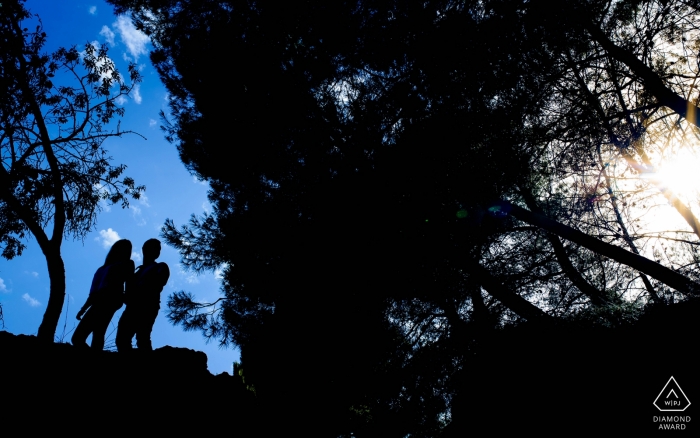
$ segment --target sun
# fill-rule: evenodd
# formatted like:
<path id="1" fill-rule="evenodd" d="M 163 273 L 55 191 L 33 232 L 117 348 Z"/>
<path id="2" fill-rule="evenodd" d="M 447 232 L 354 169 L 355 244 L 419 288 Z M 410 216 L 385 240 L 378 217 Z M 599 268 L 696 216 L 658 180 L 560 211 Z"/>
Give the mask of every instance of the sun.
<path id="1" fill-rule="evenodd" d="M 690 148 L 686 147 L 678 150 L 670 157 L 666 160 L 656 169 L 655 176 L 658 180 L 679 196 L 688 199 L 696 199 L 697 195 L 700 191 L 700 157 Z"/>

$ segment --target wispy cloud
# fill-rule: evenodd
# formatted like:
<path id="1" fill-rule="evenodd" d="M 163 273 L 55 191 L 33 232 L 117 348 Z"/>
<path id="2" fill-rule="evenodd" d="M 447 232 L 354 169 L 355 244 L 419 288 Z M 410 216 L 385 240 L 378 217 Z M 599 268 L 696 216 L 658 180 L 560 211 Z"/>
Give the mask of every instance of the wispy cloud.
<path id="1" fill-rule="evenodd" d="M 212 213 L 211 212 L 211 206 L 209 202 L 205 201 L 204 201 L 201 206 L 204 211 L 208 214 Z"/>
<path id="2" fill-rule="evenodd" d="M 107 200 L 102 198 L 103 195 L 106 191 L 102 185 L 98 183 L 93 186 L 95 191 L 99 194 L 100 197 L 99 206 L 102 210 L 106 212 L 110 212 L 111 208 Z"/>
<path id="3" fill-rule="evenodd" d="M 104 25 L 100 31 L 100 35 L 104 36 L 106 41 L 110 46 L 114 46 L 115 44 L 115 34 L 108 26 Z"/>
<path id="4" fill-rule="evenodd" d="M 103 230 L 99 231 L 100 237 L 96 237 L 95 240 L 102 243 L 103 247 L 106 249 L 110 248 L 115 242 L 121 239 L 117 232 L 109 228 L 107 230 Z"/>
<path id="5" fill-rule="evenodd" d="M 140 263 L 142 262 L 142 258 L 140 254 L 137 252 L 133 252 L 131 253 L 131 257 L 136 263 Z"/>
<path id="6" fill-rule="evenodd" d="M 153 119 L 150 119 L 149 122 L 149 127 L 154 127 L 157 123 L 157 121 Z"/>
<path id="7" fill-rule="evenodd" d="M 179 273 L 182 278 L 189 284 L 197 284 L 199 283 L 199 279 L 197 275 L 196 274 L 192 272 L 188 272 L 180 268 Z"/>
<path id="8" fill-rule="evenodd" d="M 146 224 L 146 220 L 143 217 L 141 208 L 135 205 L 131 204 L 130 204 L 129 208 L 132 212 L 132 215 L 138 226 L 142 226 Z"/>
<path id="9" fill-rule="evenodd" d="M 30 275 L 35 278 L 38 278 L 39 275 L 38 272 L 32 271 L 23 271 L 24 274 Z"/>
<path id="10" fill-rule="evenodd" d="M 1 277 L 0 279 L 0 292 L 6 293 L 10 292 L 10 291 L 5 284 L 3 279 Z"/>
<path id="11" fill-rule="evenodd" d="M 27 293 L 26 293 L 22 295 L 23 300 L 27 302 L 31 307 L 36 307 L 41 305 L 41 303 L 39 301 L 32 297 Z"/>
<path id="12" fill-rule="evenodd" d="M 123 106 L 127 101 L 127 99 L 122 95 L 120 95 L 115 99 L 115 103 L 118 105 Z"/>
<path id="13" fill-rule="evenodd" d="M 139 56 L 147 54 L 147 50 L 146 47 L 150 39 L 142 32 L 136 29 L 132 23 L 131 19 L 126 16 L 119 16 L 112 26 L 119 35 L 122 42 L 126 45 L 128 53 L 132 57 L 134 61 L 137 61 Z"/>
<path id="14" fill-rule="evenodd" d="M 139 198 L 139 203 L 147 207 L 150 207 L 149 201 L 148 197 L 144 194 L 141 194 Z"/>
<path id="15" fill-rule="evenodd" d="M 224 278 L 223 275 L 225 269 L 228 268 L 228 264 L 226 263 L 222 264 L 222 265 L 215 269 L 214 274 L 215 279 L 220 280 Z"/>
<path id="16" fill-rule="evenodd" d="M 140 93 L 140 84 L 136 84 L 133 89 L 132 92 L 132 97 L 137 105 L 142 103 L 142 97 Z"/>
<path id="17" fill-rule="evenodd" d="M 113 74 L 113 70 L 109 67 L 115 64 L 110 57 L 107 57 L 103 59 L 97 59 L 95 64 L 98 74 L 99 72 L 101 80 L 107 79 L 114 78 Z M 94 49 L 94 54 L 96 58 L 102 45 L 96 40 L 89 43 Z M 79 54 L 81 59 L 84 59 L 86 55 L 86 51 L 80 51 Z"/>
<path id="18" fill-rule="evenodd" d="M 97 7 L 95 6 L 90 6 L 89 8 L 89 12 L 91 15 L 95 15 L 97 11 Z"/>
<path id="19" fill-rule="evenodd" d="M 207 184 L 205 180 L 200 180 L 195 176 L 193 176 L 193 182 L 197 184 L 204 185 L 206 185 Z"/>

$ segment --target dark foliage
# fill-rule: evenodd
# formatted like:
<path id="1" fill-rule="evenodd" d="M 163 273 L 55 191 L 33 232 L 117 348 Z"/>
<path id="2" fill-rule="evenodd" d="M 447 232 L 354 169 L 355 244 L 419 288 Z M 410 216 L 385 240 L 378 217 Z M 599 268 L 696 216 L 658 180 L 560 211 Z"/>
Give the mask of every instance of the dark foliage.
<path id="1" fill-rule="evenodd" d="M 631 178 L 648 173 L 654 136 L 678 133 L 664 123 L 671 117 L 683 117 L 676 124 L 695 129 L 687 86 L 689 72 L 663 63 L 678 53 L 654 49 L 694 30 L 698 11 L 680 2 L 582 0 L 554 5 L 545 1 L 291 2 L 111 0 L 119 12 L 131 11 L 138 27 L 150 35 L 155 46 L 152 59 L 172 97 L 164 129 L 190 171 L 210 183 L 214 211 L 179 229 L 169 220 L 162 236 L 181 252 L 183 263 L 195 271 L 221 269 L 223 298 L 209 307 L 185 292 L 174 294 L 169 301 L 172 321 L 241 348 L 246 371 L 263 401 L 297 422 L 304 409 L 329 420 L 317 429 L 320 435 L 367 434 L 434 436 L 463 408 L 452 405 L 477 379 L 467 366 L 477 353 L 489 350 L 496 330 L 527 320 L 533 337 L 560 325 L 621 327 L 635 320 L 647 305 L 683 300 L 698 293 L 696 238 L 679 240 L 683 272 L 653 260 L 640 243 L 649 241 L 634 221 L 639 212 L 624 199 L 648 196 L 616 188 L 611 163 L 618 160 Z M 315 400 L 300 406 L 296 398 L 307 387 L 314 386 Z M 694 231 L 692 211 L 671 203 Z"/>

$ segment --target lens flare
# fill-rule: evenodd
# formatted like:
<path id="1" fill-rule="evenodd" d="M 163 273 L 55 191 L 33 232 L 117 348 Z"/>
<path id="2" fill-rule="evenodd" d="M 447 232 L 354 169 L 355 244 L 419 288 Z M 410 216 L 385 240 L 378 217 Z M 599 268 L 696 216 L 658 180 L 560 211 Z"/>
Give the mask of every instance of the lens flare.
<path id="1" fill-rule="evenodd" d="M 680 150 L 675 156 L 667 161 L 658 168 L 655 176 L 672 190 L 677 193 L 687 193 L 690 191 L 696 191 L 700 185 L 700 176 L 699 172 L 700 166 L 700 160 L 688 150 Z"/>

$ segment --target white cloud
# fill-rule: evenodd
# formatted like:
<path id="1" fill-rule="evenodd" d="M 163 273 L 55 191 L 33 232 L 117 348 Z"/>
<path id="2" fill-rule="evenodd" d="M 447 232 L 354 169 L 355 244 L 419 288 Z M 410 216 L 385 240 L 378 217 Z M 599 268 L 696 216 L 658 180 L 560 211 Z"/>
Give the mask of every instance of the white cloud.
<path id="1" fill-rule="evenodd" d="M 132 215 L 133 217 L 136 221 L 138 226 L 142 226 L 146 224 L 146 220 L 142 217 L 142 212 L 141 208 L 132 204 L 131 203 L 129 207 L 131 211 L 132 209 Z"/>
<path id="2" fill-rule="evenodd" d="M 89 11 L 89 12 L 91 15 L 95 15 L 97 10 L 97 7 L 95 6 L 90 6 Z"/>
<path id="3" fill-rule="evenodd" d="M 128 52 L 135 61 L 137 61 L 139 56 L 147 54 L 146 46 L 149 40 L 149 38 L 142 32 L 136 29 L 132 23 L 130 18 L 126 16 L 119 16 L 116 21 L 112 26 L 120 36 L 121 41 L 126 45 Z"/>
<path id="4" fill-rule="evenodd" d="M 208 184 L 203 180 L 201 181 L 195 176 L 193 176 L 193 182 L 197 184 L 204 185 Z"/>
<path id="5" fill-rule="evenodd" d="M 141 194 L 139 198 L 139 203 L 147 207 L 150 207 L 150 205 L 148 201 L 148 197 L 144 194 Z"/>
<path id="6" fill-rule="evenodd" d="M 94 189 L 100 197 L 99 206 L 102 210 L 106 212 L 110 212 L 111 208 L 107 200 L 102 198 L 104 194 L 106 191 L 103 186 L 99 183 L 97 183 L 93 185 Z"/>
<path id="7" fill-rule="evenodd" d="M 142 262 L 142 258 L 140 254 L 137 252 L 132 252 L 131 255 L 131 257 L 135 262 L 140 263 Z"/>
<path id="8" fill-rule="evenodd" d="M 22 295 L 23 300 L 27 302 L 31 307 L 36 307 L 41 305 L 41 303 L 39 301 L 32 297 L 27 293 L 26 293 Z"/>
<path id="9" fill-rule="evenodd" d="M 180 276 L 182 276 L 187 283 L 192 284 L 198 284 L 199 280 L 196 274 L 191 272 L 188 272 L 180 268 L 179 272 Z"/>
<path id="10" fill-rule="evenodd" d="M 96 237 L 95 240 L 102 243 L 103 247 L 106 249 L 110 248 L 115 242 L 121 239 L 117 232 L 109 228 L 107 230 L 103 230 L 99 231 L 100 237 Z"/>
<path id="11" fill-rule="evenodd" d="M 32 271 L 31 274 L 33 277 L 38 278 L 39 275 L 38 272 Z"/>
<path id="12" fill-rule="evenodd" d="M 150 119 L 149 122 L 149 127 L 152 127 L 156 125 L 157 123 L 157 121 L 153 119 Z"/>
<path id="13" fill-rule="evenodd" d="M 112 73 L 115 69 L 115 64 L 113 60 L 108 56 L 102 59 L 98 59 L 99 52 L 102 45 L 96 40 L 89 43 L 94 49 L 93 54 L 95 58 L 95 65 L 96 69 L 100 76 L 101 80 L 110 79 L 108 78 L 114 79 Z M 86 51 L 80 51 L 79 55 L 81 59 L 84 59 L 86 55 Z M 103 35 L 103 34 L 105 27 L 102 28 L 104 29 L 99 33 Z M 112 86 L 117 86 L 117 80 Z"/>
<path id="14" fill-rule="evenodd" d="M 122 95 L 120 95 L 115 99 L 115 103 L 118 105 L 123 106 L 127 101 L 127 99 Z"/>
<path id="15" fill-rule="evenodd" d="M 115 44 L 115 35 L 113 31 L 107 26 L 103 26 L 100 32 L 100 35 L 104 36 L 107 42 L 110 46 L 114 46 Z"/>
<path id="16" fill-rule="evenodd" d="M 5 284 L 3 279 L 1 277 L 0 279 L 0 292 L 6 293 L 10 292 L 10 291 Z"/>
<path id="17" fill-rule="evenodd" d="M 142 103 L 142 97 L 140 94 L 140 84 L 136 84 L 133 89 L 132 92 L 132 97 L 137 105 Z"/>
<path id="18" fill-rule="evenodd" d="M 202 204 L 202 209 L 208 214 L 212 213 L 211 212 L 211 210 L 209 202 L 205 201 Z"/>
<path id="19" fill-rule="evenodd" d="M 225 263 L 215 269 L 214 274 L 215 279 L 219 280 L 222 279 L 223 279 L 223 272 L 228 266 L 229 265 Z"/>

